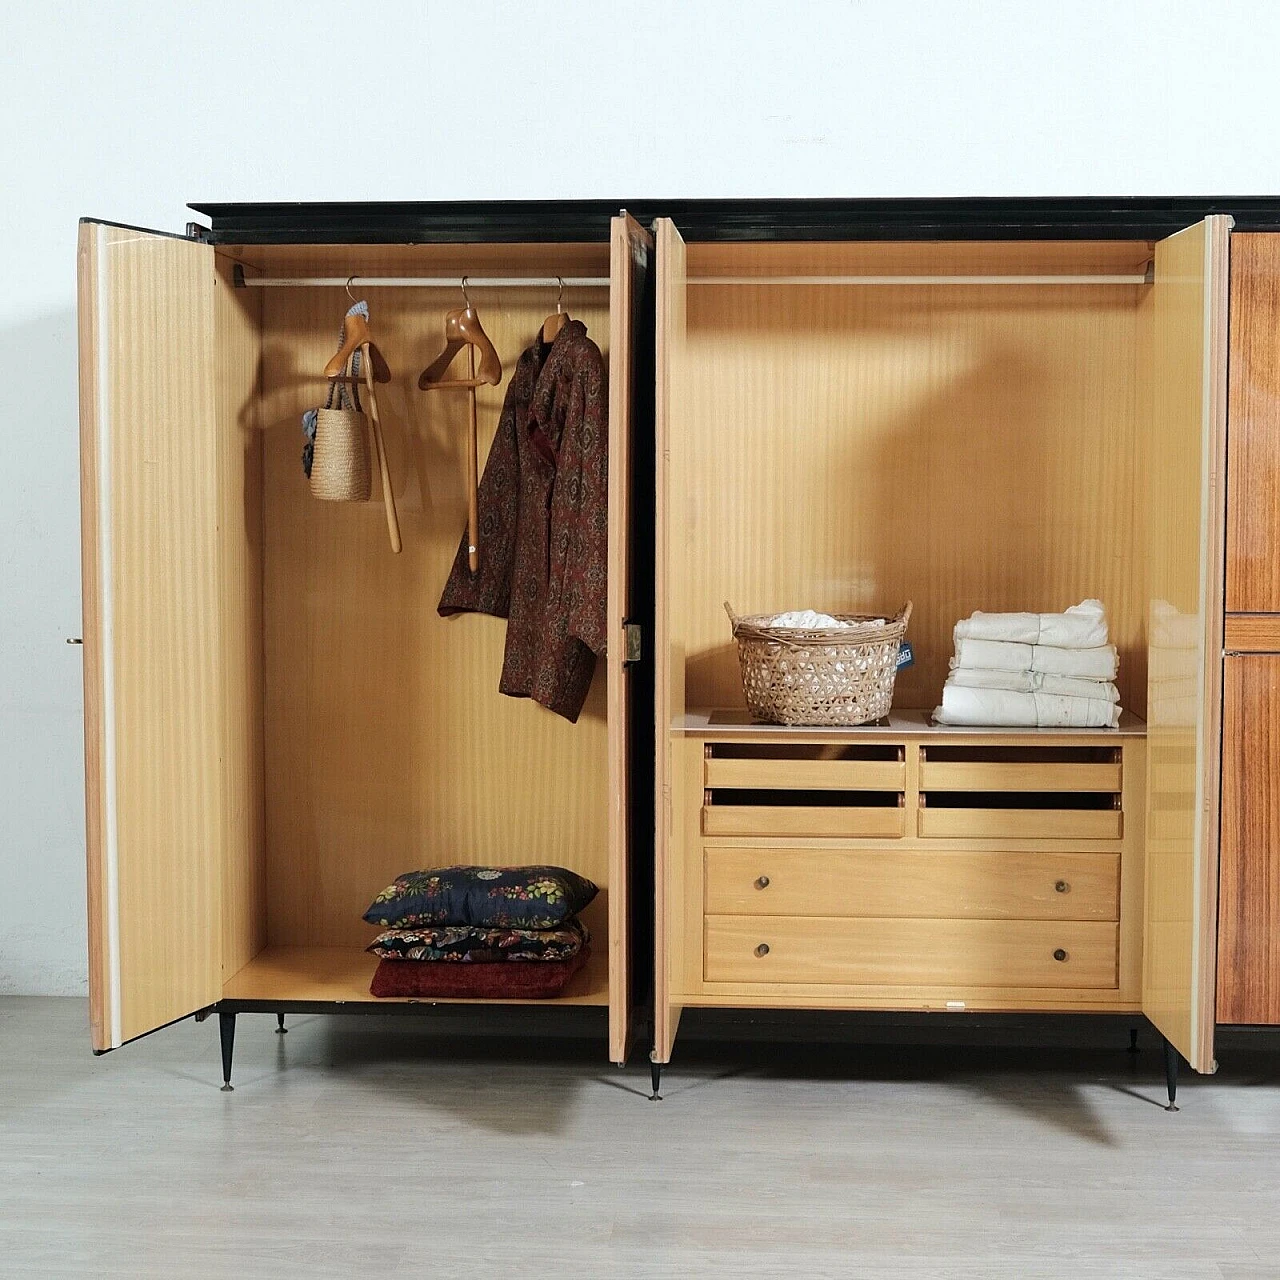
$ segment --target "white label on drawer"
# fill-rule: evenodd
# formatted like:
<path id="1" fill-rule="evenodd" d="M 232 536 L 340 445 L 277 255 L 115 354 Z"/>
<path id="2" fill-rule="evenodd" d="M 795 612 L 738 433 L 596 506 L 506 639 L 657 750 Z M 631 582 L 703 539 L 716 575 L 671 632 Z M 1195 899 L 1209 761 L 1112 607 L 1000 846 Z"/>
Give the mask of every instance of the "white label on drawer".
<path id="1" fill-rule="evenodd" d="M 949 1010 L 964 1010 L 966 1007 L 966 1001 L 946 1001 L 946 1008 Z"/>

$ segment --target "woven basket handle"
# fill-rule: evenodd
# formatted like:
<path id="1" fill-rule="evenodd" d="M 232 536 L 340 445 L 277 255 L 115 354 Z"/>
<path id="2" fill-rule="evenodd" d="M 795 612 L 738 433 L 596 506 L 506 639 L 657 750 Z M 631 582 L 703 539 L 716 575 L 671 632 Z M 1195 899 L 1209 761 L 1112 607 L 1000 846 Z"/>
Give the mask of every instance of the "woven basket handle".
<path id="1" fill-rule="evenodd" d="M 729 602 L 725 601 L 723 606 L 730 620 L 732 629 L 736 631 L 739 619 L 732 608 Z"/>
<path id="2" fill-rule="evenodd" d="M 899 611 L 897 618 L 903 622 L 904 626 L 909 624 L 913 608 L 913 602 L 908 600 Z"/>

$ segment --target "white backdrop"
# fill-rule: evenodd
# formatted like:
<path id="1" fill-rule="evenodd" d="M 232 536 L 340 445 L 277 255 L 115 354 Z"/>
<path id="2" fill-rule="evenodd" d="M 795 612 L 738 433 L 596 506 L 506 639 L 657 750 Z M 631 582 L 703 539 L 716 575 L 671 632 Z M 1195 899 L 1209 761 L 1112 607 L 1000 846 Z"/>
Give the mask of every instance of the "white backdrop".
<path id="1" fill-rule="evenodd" d="M 1025 0 L 849 0 L 843 3 L 747 0 L 520 0 L 174 4 L 5 4 L 0 92 L 0 242 L 5 248 L 0 304 L 0 586 L 0 992 L 79 994 L 85 987 L 80 651 L 63 642 L 80 631 L 74 251 L 78 215 L 180 230 L 187 200 L 986 195 L 1264 194 L 1280 192 L 1276 119 L 1280 9 L 1272 0 L 1036 3 Z"/>

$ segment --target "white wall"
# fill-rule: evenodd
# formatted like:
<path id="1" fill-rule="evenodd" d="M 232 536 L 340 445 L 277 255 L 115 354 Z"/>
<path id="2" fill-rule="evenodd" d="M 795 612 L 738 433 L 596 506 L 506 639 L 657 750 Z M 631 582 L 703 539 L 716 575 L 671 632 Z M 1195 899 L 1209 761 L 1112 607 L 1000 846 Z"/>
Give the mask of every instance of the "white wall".
<path id="1" fill-rule="evenodd" d="M 80 654 L 63 639 L 79 633 L 74 238 L 80 214 L 179 230 L 187 199 L 255 200 L 473 198 L 1280 193 L 1276 120 L 1280 6 L 1271 3 L 961 0 L 848 3 L 553 0 L 179 4 L 131 3 L 5 5 L 1 151 L 0 406 L 0 992 L 75 993 L 85 990 Z"/>

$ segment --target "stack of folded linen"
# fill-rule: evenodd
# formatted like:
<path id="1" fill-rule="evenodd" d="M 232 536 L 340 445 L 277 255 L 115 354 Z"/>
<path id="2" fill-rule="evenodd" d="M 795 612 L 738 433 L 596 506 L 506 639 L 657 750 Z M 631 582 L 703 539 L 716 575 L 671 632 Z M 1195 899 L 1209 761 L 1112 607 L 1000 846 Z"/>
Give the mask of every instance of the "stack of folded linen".
<path id="1" fill-rule="evenodd" d="M 1028 727 L 1118 727 L 1121 711 L 1115 680 L 1118 672 L 1118 652 L 1109 642 L 1104 606 L 1092 598 L 1057 614 L 977 612 L 955 625 L 955 652 L 935 720 L 941 724 Z"/>
<path id="2" fill-rule="evenodd" d="M 514 867 L 452 866 L 402 874 L 374 899 L 363 919 L 384 929 L 367 949 L 380 959 L 370 988 L 379 997 L 444 997 L 486 999 L 528 999 L 557 997 L 590 957 L 590 935 L 577 916 L 599 893 L 596 885 L 564 867 L 539 865 Z"/>

